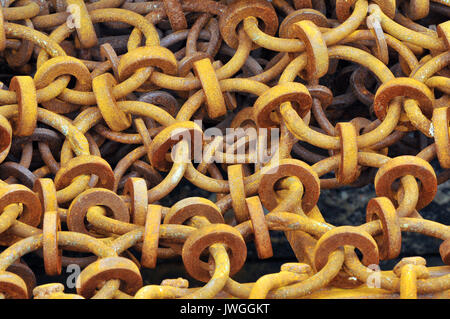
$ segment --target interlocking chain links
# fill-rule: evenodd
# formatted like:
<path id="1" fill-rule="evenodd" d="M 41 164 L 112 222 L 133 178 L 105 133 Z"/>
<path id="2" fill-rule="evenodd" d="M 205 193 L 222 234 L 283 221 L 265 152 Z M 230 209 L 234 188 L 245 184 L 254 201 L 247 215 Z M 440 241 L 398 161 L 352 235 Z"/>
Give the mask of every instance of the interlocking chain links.
<path id="1" fill-rule="evenodd" d="M 450 264 L 450 226 L 423 219 L 419 212 L 433 201 L 439 186 L 450 178 L 449 107 L 450 83 L 448 79 L 450 25 L 427 0 L 397 4 L 393 1 L 336 1 L 325 6 L 325 1 L 235 0 L 225 4 L 214 1 L 170 1 L 136 3 L 108 0 L 93 3 L 71 0 L 66 3 L 54 1 L 36 3 L 20 1 L 0 11 L 0 51 L 12 73 L 0 92 L 0 244 L 6 248 L 0 255 L 0 293 L 7 298 L 212 298 L 222 295 L 244 298 L 354 297 L 417 298 L 426 293 L 442 298 L 450 288 L 449 267 L 427 267 L 423 257 L 403 258 L 391 272 L 375 272 L 372 267 L 381 261 L 399 258 L 402 232 L 416 232 L 443 240 L 438 251 L 444 264 Z M 322 188 L 354 187 L 374 183 L 376 196 L 367 202 L 366 224 L 336 227 L 326 222 L 317 206 Z M 285 263 L 279 273 L 265 275 L 253 283 L 238 283 L 231 278 L 243 267 L 247 257 L 247 242 L 254 241 L 258 258 L 265 259 L 274 256 L 270 231 L 284 231 L 299 263 Z M 79 277 L 76 294 L 66 293 L 59 283 L 36 287 L 32 269 L 13 267 L 22 256 L 34 251 L 42 258 L 46 274 L 57 275 L 69 264 L 77 264 L 84 268 Z M 144 285 L 139 268 L 159 268 L 158 260 L 180 256 L 189 276 L 206 283 L 203 287 L 190 288 L 186 279 L 167 279 L 159 285 Z M 179 189 L 186 181 L 205 193 L 179 196 Z M 90 252 L 97 256 L 65 257 L 63 251 Z M 116 29 L 131 26 L 129 36 L 114 36 Z M 417 23 L 429 17 L 437 27 L 432 29 Z M 369 281 L 376 274 L 380 288 L 369 288 Z M 278 141 L 268 137 L 271 129 L 279 129 Z M 440 174 L 428 163 L 436 158 Z M 140 255 L 140 261 L 127 250 L 132 249 Z M 347 294 L 332 287 L 346 287 Z M 360 262 L 355 247 L 364 255 Z M 343 68 L 339 60 L 350 62 Z"/>

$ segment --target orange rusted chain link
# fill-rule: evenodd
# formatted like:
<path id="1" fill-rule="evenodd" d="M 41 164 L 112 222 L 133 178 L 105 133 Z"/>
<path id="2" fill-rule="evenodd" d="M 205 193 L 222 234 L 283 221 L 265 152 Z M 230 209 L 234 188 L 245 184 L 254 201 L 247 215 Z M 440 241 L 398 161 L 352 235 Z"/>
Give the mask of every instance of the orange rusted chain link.
<path id="1" fill-rule="evenodd" d="M 450 26 L 446 1 L 316 0 L 149 1 L 98 0 L 36 1 L 19 0 L 5 3 L 0 13 L 0 59 L 4 65 L 0 87 L 0 247 L 0 298 L 70 299 L 243 298 L 450 298 L 450 270 L 448 266 L 430 267 L 422 256 L 403 258 L 408 249 L 402 232 L 413 232 L 441 240 L 435 255 L 450 266 L 450 226 L 424 218 L 433 201 L 440 203 L 437 214 L 445 214 L 445 205 L 436 196 L 448 196 L 450 157 Z M 252 282 L 237 282 L 235 275 L 258 257 L 260 265 L 278 254 L 275 236 L 286 237 L 296 257 Z M 355 202 L 365 200 L 365 221 L 356 226 L 330 208 L 320 209 L 329 189 L 342 191 Z M 22 256 L 39 259 L 47 276 L 63 275 L 69 265 L 83 268 L 72 291 L 57 281 L 36 287 L 35 268 L 24 267 Z M 148 285 L 142 269 L 161 270 L 169 257 L 182 265 L 188 278 L 168 278 Z M 363 185 L 374 185 L 375 195 L 353 198 Z M 393 270 L 378 271 L 385 262 L 393 262 Z M 190 287 L 192 279 L 203 283 Z"/>

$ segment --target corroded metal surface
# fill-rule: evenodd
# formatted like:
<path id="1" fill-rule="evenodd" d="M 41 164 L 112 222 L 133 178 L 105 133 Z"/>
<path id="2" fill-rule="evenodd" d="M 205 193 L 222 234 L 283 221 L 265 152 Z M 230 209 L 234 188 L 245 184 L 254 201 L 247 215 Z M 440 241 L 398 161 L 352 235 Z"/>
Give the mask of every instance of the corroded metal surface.
<path id="1" fill-rule="evenodd" d="M 0 298 L 77 299 L 213 298 L 225 296 L 243 298 L 448 298 L 450 289 L 450 226 L 423 218 L 420 211 L 434 201 L 440 185 L 450 178 L 450 117 L 449 96 L 450 28 L 448 2 L 431 0 L 404 2 L 373 0 L 336 1 L 282 0 L 185 1 L 173 0 L 143 2 L 104 0 L 95 2 L 71 1 L 12 1 L 0 9 L 0 51 L 2 78 L 0 93 L 0 272 Z M 365 199 L 365 220 L 358 225 L 335 226 L 325 219 L 317 205 L 325 189 L 343 189 L 350 194 L 366 184 L 375 187 L 375 197 Z M 276 253 L 270 234 L 282 231 L 298 259 L 282 264 L 280 272 L 265 274 L 254 282 L 241 283 L 233 279 L 246 263 L 249 243 L 253 241 L 258 258 L 268 260 Z M 399 258 L 405 231 L 440 239 L 439 252 L 444 266 L 428 267 L 425 258 L 415 256 L 401 259 L 391 271 L 380 271 L 379 262 Z M 81 270 L 76 281 L 76 293 L 68 293 L 63 282 L 36 286 L 35 270 L 27 266 L 21 258 L 29 253 L 40 257 L 46 274 L 55 277 L 73 265 Z M 158 285 L 146 285 L 141 270 L 157 271 L 162 259 L 178 258 L 190 278 L 167 278 Z M 192 278 L 205 285 L 189 288 Z M 189 183 L 187 195 L 179 190 Z"/>

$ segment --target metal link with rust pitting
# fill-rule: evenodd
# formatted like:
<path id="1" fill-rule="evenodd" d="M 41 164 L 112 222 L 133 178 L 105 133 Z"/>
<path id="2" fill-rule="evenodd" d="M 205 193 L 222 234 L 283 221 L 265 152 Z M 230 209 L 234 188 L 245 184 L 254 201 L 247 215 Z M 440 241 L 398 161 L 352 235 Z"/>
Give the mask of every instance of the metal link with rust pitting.
<path id="1" fill-rule="evenodd" d="M 423 218 L 420 211 L 432 202 L 450 176 L 450 29 L 448 1 L 406 1 L 248 0 L 217 1 L 173 0 L 138 2 L 107 0 L 97 2 L 44 0 L 7 2 L 0 12 L 0 59 L 8 73 L 0 76 L 0 298 L 69 299 L 280 298 L 450 298 L 450 226 Z M 328 222 L 318 207 L 326 189 L 355 188 L 373 183 L 376 195 L 367 202 L 365 224 L 335 226 Z M 240 283 L 233 278 L 251 258 L 250 241 L 261 264 L 277 254 L 271 236 L 276 230 L 287 239 L 295 256 L 283 264 L 279 272 L 265 274 L 253 282 Z M 402 255 L 402 232 L 414 232 L 441 240 L 438 252 L 443 266 L 428 267 L 425 257 Z M 40 265 L 48 276 L 58 276 L 74 263 L 82 269 L 74 291 L 57 282 L 36 286 L 35 265 L 26 265 L 27 255 L 41 260 Z M 143 269 L 158 271 L 166 259 L 178 258 L 186 273 L 144 286 Z M 394 269 L 379 271 L 380 261 L 394 261 Z M 190 288 L 193 279 L 204 283 Z"/>

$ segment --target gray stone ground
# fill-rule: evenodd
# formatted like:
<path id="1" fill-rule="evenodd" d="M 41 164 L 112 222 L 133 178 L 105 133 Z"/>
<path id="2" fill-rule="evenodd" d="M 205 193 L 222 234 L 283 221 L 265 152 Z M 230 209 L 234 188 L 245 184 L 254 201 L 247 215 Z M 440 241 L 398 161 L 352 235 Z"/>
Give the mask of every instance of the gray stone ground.
<path id="1" fill-rule="evenodd" d="M 321 199 L 319 206 L 325 219 L 336 226 L 341 225 L 358 225 L 365 222 L 365 209 L 368 201 L 375 196 L 374 185 L 369 185 L 359 189 L 322 190 Z M 450 225 L 450 205 L 447 204 L 450 202 L 450 181 L 439 186 L 436 196 L 432 203 L 420 211 L 423 218 Z M 402 253 L 420 255 L 433 254 L 437 252 L 440 241 L 424 236 L 408 233 L 402 233 Z"/>

